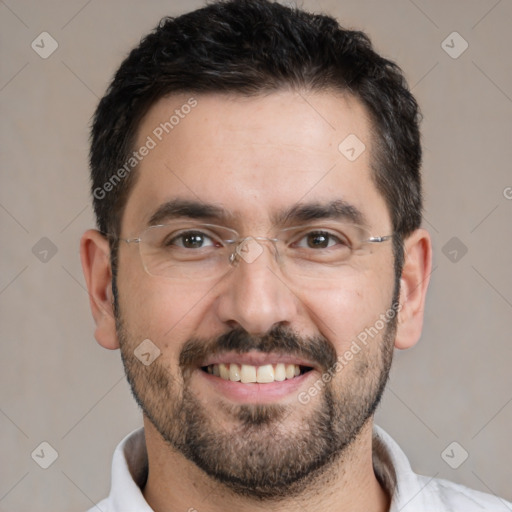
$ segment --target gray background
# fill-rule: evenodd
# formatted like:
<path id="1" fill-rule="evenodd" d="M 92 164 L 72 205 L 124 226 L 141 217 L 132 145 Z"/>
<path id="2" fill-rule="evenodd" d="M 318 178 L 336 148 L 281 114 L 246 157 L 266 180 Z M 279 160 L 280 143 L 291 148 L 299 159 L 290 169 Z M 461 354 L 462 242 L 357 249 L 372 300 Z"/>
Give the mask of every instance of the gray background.
<path id="1" fill-rule="evenodd" d="M 0 74 L 2 181 L 0 192 L 0 227 L 2 258 L 0 281 L 1 334 L 0 445 L 0 511 L 83 511 L 108 493 L 112 450 L 122 437 L 142 422 L 125 380 L 118 352 L 109 352 L 96 345 L 78 254 L 79 235 L 94 224 L 88 195 L 87 140 L 90 117 L 116 67 L 131 47 L 165 15 L 175 15 L 203 4 L 199 1 L 171 0 L 164 1 L 0 0 L 1 69 Z M 511 500 L 512 346 L 510 339 L 512 312 L 511 230 L 512 206 L 512 75 L 510 65 L 512 6 L 511 0 L 391 0 L 304 1 L 305 8 L 333 13 L 345 26 L 367 30 L 379 51 L 401 64 L 423 109 L 424 169 L 426 200 L 425 224 L 434 238 L 434 266 L 423 337 L 416 349 L 397 353 L 390 383 L 377 420 L 404 448 L 417 472 L 450 479 Z M 30 45 L 45 30 L 58 42 L 58 50 L 43 60 Z M 46 471 L 30 455 L 45 440 L 58 452 L 58 458 Z M 466 450 L 470 457 L 455 470 L 440 455 L 452 441 L 459 443 L 446 459 L 456 466 Z M 463 41 L 450 33 L 457 31 L 470 46 L 457 58 L 451 58 L 463 48 Z M 44 51 L 51 47 L 47 38 Z"/>

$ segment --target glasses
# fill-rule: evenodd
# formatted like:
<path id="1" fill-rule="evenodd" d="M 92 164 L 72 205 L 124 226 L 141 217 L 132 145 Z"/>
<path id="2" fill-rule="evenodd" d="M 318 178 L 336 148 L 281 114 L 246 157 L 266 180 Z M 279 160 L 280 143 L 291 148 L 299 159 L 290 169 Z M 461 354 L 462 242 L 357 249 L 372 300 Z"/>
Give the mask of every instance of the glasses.
<path id="1" fill-rule="evenodd" d="M 274 260 L 284 274 L 291 278 L 297 277 L 322 280 L 335 278 L 344 267 L 356 267 L 362 256 L 372 253 L 375 247 L 391 239 L 394 235 L 380 236 L 371 236 L 367 230 L 358 225 L 336 222 L 319 225 L 311 224 L 280 229 L 275 238 L 256 236 L 241 237 L 236 230 L 212 224 L 200 224 L 188 221 L 176 221 L 163 225 L 149 226 L 138 238 L 120 239 L 128 244 L 137 243 L 145 271 L 152 276 L 174 279 L 203 280 L 219 279 L 242 262 L 249 264 L 253 263 L 264 253 L 264 246 L 268 246 L 271 250 Z"/>

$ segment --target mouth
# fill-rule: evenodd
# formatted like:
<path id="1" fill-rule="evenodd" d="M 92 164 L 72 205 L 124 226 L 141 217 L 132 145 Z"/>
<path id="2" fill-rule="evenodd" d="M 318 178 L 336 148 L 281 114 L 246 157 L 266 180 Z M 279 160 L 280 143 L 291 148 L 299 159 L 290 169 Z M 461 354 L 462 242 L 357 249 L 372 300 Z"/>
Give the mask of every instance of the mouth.
<path id="1" fill-rule="evenodd" d="M 198 384 L 202 386 L 203 392 L 208 394 L 212 393 L 217 398 L 222 397 L 236 403 L 276 403 L 285 400 L 290 402 L 297 393 L 320 375 L 321 369 L 312 361 L 288 354 L 270 353 L 253 351 L 246 353 L 231 352 L 208 357 L 197 367 Z"/>
<path id="2" fill-rule="evenodd" d="M 288 363 L 271 363 L 260 365 L 245 364 L 240 363 L 225 363 L 211 364 L 201 367 L 202 371 L 227 381 L 238 382 L 245 384 L 255 383 L 264 384 L 269 384 L 275 382 L 282 382 L 286 380 L 292 380 L 313 370 L 313 367 L 300 364 Z"/>

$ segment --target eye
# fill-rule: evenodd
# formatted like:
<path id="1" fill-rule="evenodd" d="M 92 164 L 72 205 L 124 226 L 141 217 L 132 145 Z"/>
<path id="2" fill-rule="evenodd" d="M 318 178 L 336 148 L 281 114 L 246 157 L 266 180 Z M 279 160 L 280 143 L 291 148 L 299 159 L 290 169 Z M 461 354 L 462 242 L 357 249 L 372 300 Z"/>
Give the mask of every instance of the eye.
<path id="1" fill-rule="evenodd" d="M 326 249 L 337 245 L 348 246 L 348 242 L 343 237 L 337 236 L 327 231 L 313 231 L 307 233 L 300 238 L 293 245 L 298 248 L 315 249 Z"/>
<path id="2" fill-rule="evenodd" d="M 182 232 L 169 238 L 164 245 L 168 247 L 171 246 L 177 246 L 186 249 L 199 249 L 209 247 L 219 246 L 219 243 L 215 241 L 212 237 L 200 231 L 185 231 L 187 232 Z"/>

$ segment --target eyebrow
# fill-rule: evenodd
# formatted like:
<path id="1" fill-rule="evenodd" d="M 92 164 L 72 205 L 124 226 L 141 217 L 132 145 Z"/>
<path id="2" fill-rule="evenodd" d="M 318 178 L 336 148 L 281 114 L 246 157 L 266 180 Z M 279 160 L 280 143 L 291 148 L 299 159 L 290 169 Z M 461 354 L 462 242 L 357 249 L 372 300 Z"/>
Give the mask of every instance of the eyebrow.
<path id="1" fill-rule="evenodd" d="M 185 218 L 205 220 L 225 221 L 232 216 L 224 209 L 218 206 L 211 204 L 193 200 L 177 199 L 173 199 L 159 206 L 155 212 L 151 216 L 147 224 L 149 226 L 157 225 L 176 218 Z"/>
<path id="2" fill-rule="evenodd" d="M 292 207 L 278 212 L 272 216 L 273 223 L 278 226 L 289 225 L 316 220 L 324 220 L 329 219 L 346 221 L 363 226 L 369 226 L 366 217 L 358 208 L 344 200 L 338 199 L 325 204 L 317 202 L 312 203 L 298 204 Z M 178 218 L 185 218 L 218 222 L 224 224 L 233 219 L 235 216 L 219 206 L 194 200 L 178 199 L 173 199 L 159 206 L 149 219 L 147 225 L 152 226 L 164 223 L 170 220 Z"/>
<path id="3" fill-rule="evenodd" d="M 327 220 L 327 219 L 347 221 L 364 227 L 368 227 L 368 222 L 365 216 L 360 209 L 344 200 L 338 199 L 325 204 L 315 203 L 298 204 L 289 209 L 282 212 L 275 216 L 275 223 L 283 225 L 294 224 L 298 222 L 309 222 L 313 220 Z"/>

